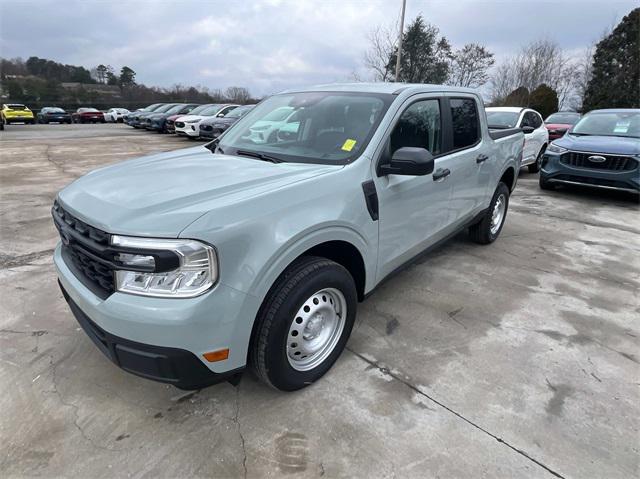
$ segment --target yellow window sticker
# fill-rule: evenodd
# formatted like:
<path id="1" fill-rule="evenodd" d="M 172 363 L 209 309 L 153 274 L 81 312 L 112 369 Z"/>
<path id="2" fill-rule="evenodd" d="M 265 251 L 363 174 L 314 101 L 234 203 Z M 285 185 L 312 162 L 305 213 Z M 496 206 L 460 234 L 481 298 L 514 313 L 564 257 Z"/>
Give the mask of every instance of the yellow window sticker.
<path id="1" fill-rule="evenodd" d="M 342 146 L 341 149 L 344 151 L 350 152 L 352 150 L 356 143 L 356 140 L 351 139 L 347 139 Z"/>

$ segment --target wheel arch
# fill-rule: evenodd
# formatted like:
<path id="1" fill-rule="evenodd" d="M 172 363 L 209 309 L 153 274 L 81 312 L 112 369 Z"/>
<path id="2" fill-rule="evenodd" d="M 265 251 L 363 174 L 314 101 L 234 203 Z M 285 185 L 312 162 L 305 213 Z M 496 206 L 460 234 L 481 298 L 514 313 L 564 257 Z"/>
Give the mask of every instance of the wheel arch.
<path id="1" fill-rule="evenodd" d="M 502 174 L 499 181 L 505 183 L 511 192 L 515 189 L 516 174 L 515 169 L 510 165 Z"/>
<path id="2" fill-rule="evenodd" d="M 366 265 L 361 247 L 355 246 L 358 241 L 354 241 L 344 238 L 339 239 L 327 239 L 306 243 L 304 248 L 295 248 L 295 255 L 285 252 L 280 256 L 287 261 L 280 261 L 280 266 L 277 267 L 277 274 L 269 274 L 273 279 L 264 293 L 260 295 L 260 305 L 252 322 L 247 351 L 247 356 L 251 352 L 260 323 L 259 319 L 271 293 L 278 282 L 289 267 L 296 261 L 305 256 L 317 256 L 332 260 L 346 268 L 352 276 L 355 282 L 359 301 L 363 300 L 365 296 L 367 275 Z"/>

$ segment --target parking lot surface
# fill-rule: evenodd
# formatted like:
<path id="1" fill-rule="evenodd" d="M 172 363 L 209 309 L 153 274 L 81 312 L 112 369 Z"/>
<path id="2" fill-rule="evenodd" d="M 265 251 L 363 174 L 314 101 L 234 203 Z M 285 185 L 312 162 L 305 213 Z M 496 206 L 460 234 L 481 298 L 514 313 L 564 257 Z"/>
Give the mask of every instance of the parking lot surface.
<path id="1" fill-rule="evenodd" d="M 51 255 L 58 238 L 49 213 L 56 192 L 79 176 L 99 166 L 150 153 L 198 145 L 183 138 L 137 131 L 122 125 L 100 125 L 12 125 L 0 134 L 0 384 L 0 470 L 4 476 L 135 477 L 321 477 L 637 477 L 640 471 L 639 429 L 640 425 L 640 298 L 640 212 L 637 202 L 628 197 L 575 190 L 544 192 L 537 187 L 537 176 L 522 172 L 501 237 L 491 246 L 478 246 L 461 235 L 394 277 L 360 306 L 358 321 L 344 355 L 321 381 L 297 393 L 271 391 L 247 373 L 238 387 L 225 383 L 192 393 L 129 375 L 112 365 L 88 339 L 71 314 L 58 288 Z"/>

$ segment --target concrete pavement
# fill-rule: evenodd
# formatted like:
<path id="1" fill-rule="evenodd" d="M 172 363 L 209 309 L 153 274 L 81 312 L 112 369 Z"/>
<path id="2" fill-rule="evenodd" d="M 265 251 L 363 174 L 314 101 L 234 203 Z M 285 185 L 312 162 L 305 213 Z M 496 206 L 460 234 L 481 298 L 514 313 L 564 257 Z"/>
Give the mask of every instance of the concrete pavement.
<path id="1" fill-rule="evenodd" d="M 543 192 L 537 188 L 537 176 L 522 172 L 501 237 L 492 246 L 473 245 L 463 234 L 391 279 L 360 306 L 358 320 L 345 354 L 322 380 L 301 392 L 285 394 L 268 389 L 247 373 L 238 388 L 226 384 L 188 393 L 121 372 L 103 357 L 75 322 L 57 287 L 50 254 L 58 239 L 48 211 L 59 188 L 96 167 L 148 153 L 194 146 L 189 140 L 111 125 L 12 125 L 0 135 L 0 433 L 0 468 L 4 476 L 143 477 L 489 477 L 634 477 L 640 473 L 640 356 L 639 351 L 640 219 L 638 203 L 625 196 L 574 190 Z"/>

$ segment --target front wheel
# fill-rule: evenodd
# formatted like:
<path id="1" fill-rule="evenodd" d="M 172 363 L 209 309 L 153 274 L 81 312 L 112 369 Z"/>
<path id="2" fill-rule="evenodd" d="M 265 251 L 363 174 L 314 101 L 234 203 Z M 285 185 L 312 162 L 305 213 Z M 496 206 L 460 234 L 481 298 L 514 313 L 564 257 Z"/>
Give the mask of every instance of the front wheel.
<path id="1" fill-rule="evenodd" d="M 496 240 L 501 231 L 505 221 L 509 202 L 509 188 L 501 181 L 495 191 L 489 207 L 479 222 L 473 225 L 469 229 L 469 234 L 472 241 L 481 244 L 489 244 Z"/>
<path id="2" fill-rule="evenodd" d="M 537 157 L 535 162 L 529 165 L 528 164 L 528 169 L 529 173 L 537 173 L 540 171 L 542 160 L 542 158 L 544 154 L 546 149 L 546 145 L 541 148 L 541 149 Z"/>
<path id="3" fill-rule="evenodd" d="M 295 261 L 276 281 L 259 312 L 250 353 L 252 367 L 260 379 L 275 388 L 285 391 L 298 390 L 311 384 L 323 376 L 331 367 L 342 352 L 351 333 L 356 318 L 357 296 L 354 280 L 344 267 L 328 259 L 308 256 Z"/>
<path id="4" fill-rule="evenodd" d="M 548 182 L 541 174 L 539 177 L 539 185 L 540 189 L 545 190 L 554 190 L 555 188 L 553 184 Z"/>

